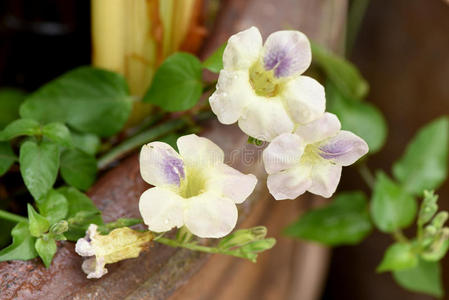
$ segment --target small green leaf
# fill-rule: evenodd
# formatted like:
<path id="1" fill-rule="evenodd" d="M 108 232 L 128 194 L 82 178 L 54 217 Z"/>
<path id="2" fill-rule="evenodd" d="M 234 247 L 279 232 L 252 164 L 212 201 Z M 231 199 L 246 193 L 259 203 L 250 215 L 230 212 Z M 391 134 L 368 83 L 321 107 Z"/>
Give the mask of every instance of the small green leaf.
<path id="1" fill-rule="evenodd" d="M 99 137 L 93 134 L 83 134 L 75 133 L 71 132 L 73 144 L 76 148 L 90 155 L 94 156 L 98 151 L 100 147 L 101 143 L 101 141 Z"/>
<path id="2" fill-rule="evenodd" d="M 43 237 L 45 238 L 39 238 L 37 239 L 35 244 L 35 248 L 38 254 L 41 258 L 46 268 L 49 268 L 51 264 L 53 257 L 57 251 L 57 247 L 56 243 L 54 239 L 47 237 Z"/>
<path id="3" fill-rule="evenodd" d="M 309 211 L 302 215 L 298 221 L 286 228 L 285 233 L 290 236 L 318 242 L 332 246 L 347 244 L 356 244 L 363 240 L 372 229 L 367 210 L 367 200 L 365 195 L 361 192 L 349 192 L 345 193 L 340 193 L 332 203 L 326 207 Z"/>
<path id="4" fill-rule="evenodd" d="M 367 102 L 357 101 L 344 96 L 337 90 L 333 84 L 329 83 L 326 86 L 326 93 L 328 101 L 328 111 L 337 115 L 341 122 L 343 130 L 347 130 L 352 132 L 364 139 L 367 143 L 371 154 L 380 150 L 386 141 L 387 133 L 387 125 L 384 117 L 377 107 Z"/>
<path id="5" fill-rule="evenodd" d="M 56 181 L 59 165 L 59 149 L 58 145 L 45 141 L 39 144 L 32 141 L 25 141 L 20 148 L 20 170 L 25 184 L 32 195 L 37 201 L 42 197 L 46 195 Z"/>
<path id="6" fill-rule="evenodd" d="M 166 59 L 157 70 L 152 83 L 143 100 L 150 103 L 154 104 L 167 111 L 173 112 L 178 111 L 183 111 L 192 108 L 198 101 L 202 93 L 202 66 L 200 61 L 193 55 L 186 53 L 175 53 Z"/>
<path id="7" fill-rule="evenodd" d="M 87 190 L 94 182 L 96 177 L 97 171 L 97 163 L 95 157 L 77 149 L 67 149 L 62 153 L 61 158 L 61 174 L 63 178 L 66 183 L 75 187 L 82 190 Z"/>
<path id="8" fill-rule="evenodd" d="M 240 247 L 251 242 L 264 239 L 267 233 L 267 228 L 263 226 L 257 226 L 252 228 L 246 229 L 241 229 L 236 231 L 221 239 L 217 246 L 218 248 L 225 249 L 229 249 L 235 247 Z"/>
<path id="9" fill-rule="evenodd" d="M 398 229 L 406 227 L 411 224 L 416 214 L 417 208 L 416 200 L 386 175 L 382 172 L 378 172 L 377 177 L 376 184 L 374 188 L 371 206 L 371 215 L 374 223 L 381 231 L 390 233 Z"/>
<path id="10" fill-rule="evenodd" d="M 84 194 L 78 190 L 72 187 L 61 187 L 57 191 L 65 196 L 68 201 L 68 210 L 67 219 L 69 222 L 69 230 L 64 234 L 67 239 L 71 241 L 75 241 L 80 238 L 84 236 L 86 231 L 89 224 L 93 224 L 102 225 L 103 223 L 100 212 L 93 203 L 91 199 Z"/>
<path id="11" fill-rule="evenodd" d="M 43 126 L 42 131 L 43 135 L 56 143 L 60 144 L 60 145 L 68 147 L 72 147 L 72 142 L 71 135 L 69 130 L 64 124 L 57 122 L 53 122 Z"/>
<path id="12" fill-rule="evenodd" d="M 436 241 L 436 243 L 432 244 L 430 248 L 421 254 L 421 256 L 424 260 L 429 261 L 437 261 L 441 260 L 445 256 L 449 249 L 449 240 L 446 239 L 442 241 Z"/>
<path id="13" fill-rule="evenodd" d="M 32 136 L 41 134 L 40 124 L 36 121 L 32 119 L 18 119 L 9 124 L 4 130 L 0 132 L 0 141 L 6 141 L 22 135 Z"/>
<path id="14" fill-rule="evenodd" d="M 215 73 L 219 73 L 222 68 L 223 70 L 223 54 L 225 49 L 227 45 L 227 42 L 223 44 L 218 48 L 202 63 L 203 67 Z"/>
<path id="15" fill-rule="evenodd" d="M 0 91 L 0 131 L 7 125 L 18 118 L 19 118 L 19 108 L 26 94 L 23 91 L 11 88 L 2 88 Z"/>
<path id="16" fill-rule="evenodd" d="M 17 158 L 13 151 L 9 142 L 0 142 L 0 176 L 4 175 L 10 168 L 12 165 L 17 159 Z"/>
<path id="17" fill-rule="evenodd" d="M 40 212 L 44 217 L 46 217 L 50 224 L 54 224 L 63 219 L 67 216 L 68 210 L 68 202 L 64 195 L 54 190 L 50 190 L 48 194 L 37 204 Z"/>
<path id="18" fill-rule="evenodd" d="M 126 122 L 131 111 L 132 105 L 125 79 L 121 75 L 108 71 L 91 67 L 80 67 L 74 70 L 70 71 L 48 83 L 26 98 L 20 109 L 20 115 L 25 118 L 31 118 L 44 123 L 57 122 L 66 123 L 79 131 L 103 136 L 110 136 L 120 131 Z"/>
<path id="19" fill-rule="evenodd" d="M 393 165 L 393 174 L 402 184 L 407 191 L 414 194 L 419 194 L 426 189 L 436 189 L 445 180 L 447 175 L 449 146 L 449 119 L 446 117 L 442 117 L 421 128 L 417 134 L 412 140 L 407 147 L 405 153 L 402 158 Z"/>
<path id="20" fill-rule="evenodd" d="M 395 243 L 388 248 L 385 253 L 381 263 L 377 268 L 377 272 L 394 271 L 402 270 L 415 267 L 418 263 L 418 259 L 417 255 L 413 252 L 413 248 L 411 244 L 407 243 Z"/>
<path id="21" fill-rule="evenodd" d="M 50 224 L 48 220 L 44 217 L 35 211 L 31 204 L 28 204 L 28 210 L 29 228 L 30 234 L 35 237 L 39 237 L 41 236 L 49 230 Z"/>
<path id="22" fill-rule="evenodd" d="M 12 244 L 0 251 L 0 261 L 15 260 L 26 260 L 35 258 L 37 255 L 34 245 L 36 239 L 30 234 L 28 222 L 20 222 L 12 229 L 11 233 L 13 240 Z"/>
<path id="23" fill-rule="evenodd" d="M 408 290 L 415 292 L 419 292 L 429 294 L 436 297 L 441 298 L 444 294 L 441 278 L 441 268 L 438 262 L 428 262 L 420 260 L 418 265 L 414 268 L 398 271 L 394 271 L 393 274 L 394 278 L 399 285 Z"/>
<path id="24" fill-rule="evenodd" d="M 353 64 L 341 57 L 337 56 L 318 44 L 312 43 L 312 52 L 313 62 L 319 65 L 325 72 L 331 82 L 334 83 L 340 92 L 347 97 L 360 100 L 364 98 L 368 92 L 369 86 L 358 70 Z"/>

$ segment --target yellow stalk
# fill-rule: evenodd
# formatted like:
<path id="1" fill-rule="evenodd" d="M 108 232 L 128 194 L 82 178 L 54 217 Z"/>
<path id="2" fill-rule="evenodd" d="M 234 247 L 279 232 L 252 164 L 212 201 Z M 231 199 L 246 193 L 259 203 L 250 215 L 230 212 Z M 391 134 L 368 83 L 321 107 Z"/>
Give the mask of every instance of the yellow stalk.
<path id="1" fill-rule="evenodd" d="M 196 2 L 202 0 L 92 0 L 92 15 L 93 65 L 120 73 L 127 79 L 131 93 L 138 101 L 143 97 L 151 82 L 155 71 L 164 58 L 179 50 L 187 34 L 192 21 Z M 136 101 L 129 125 L 136 124 L 152 111 L 149 105 Z"/>

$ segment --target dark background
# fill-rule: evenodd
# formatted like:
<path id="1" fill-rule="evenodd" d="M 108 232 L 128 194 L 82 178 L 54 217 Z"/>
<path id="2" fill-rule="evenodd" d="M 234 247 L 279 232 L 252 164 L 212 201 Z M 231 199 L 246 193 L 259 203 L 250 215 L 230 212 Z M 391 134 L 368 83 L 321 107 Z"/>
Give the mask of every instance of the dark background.
<path id="1" fill-rule="evenodd" d="M 381 169 L 389 172 L 392 164 L 402 153 L 407 143 L 420 127 L 442 114 L 449 114 L 449 5 L 442 0 L 374 0 L 369 7 L 351 58 L 371 85 L 371 91 L 368 100 L 376 104 L 386 116 L 390 128 L 387 143 L 381 152 L 373 156 L 368 163 L 372 170 Z M 14 86 L 32 90 L 73 67 L 90 63 L 90 0 L 42 0 L 38 1 L 4 0 L 0 2 L 0 86 Z M 392 241 L 388 236 L 376 232 L 358 247 L 342 247 L 334 249 L 323 300 L 340 299 L 351 300 L 430 299 L 426 296 L 406 292 L 396 285 L 389 274 L 378 275 L 374 271 L 382 256 L 383 252 Z M 358 189 L 365 186 L 353 169 L 345 168 L 341 189 Z M 449 186 L 447 182 L 439 191 L 441 207 L 449 210 Z M 449 289 L 449 262 L 446 258 L 443 268 L 445 287 Z"/>

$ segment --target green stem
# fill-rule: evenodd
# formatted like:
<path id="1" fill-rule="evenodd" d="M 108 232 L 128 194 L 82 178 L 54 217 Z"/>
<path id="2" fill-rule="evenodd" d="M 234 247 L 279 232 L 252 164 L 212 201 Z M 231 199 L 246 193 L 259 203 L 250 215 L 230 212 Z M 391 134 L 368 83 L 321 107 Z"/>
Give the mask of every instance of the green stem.
<path id="1" fill-rule="evenodd" d="M 217 248 L 210 247 L 199 245 L 195 243 L 182 243 L 178 241 L 162 237 L 158 237 L 152 241 L 157 242 L 171 247 L 178 248 L 176 247 L 188 249 L 193 251 L 197 251 L 206 253 L 215 254 L 221 254 L 233 256 L 242 258 L 242 256 L 239 256 L 238 253 Z"/>
<path id="2" fill-rule="evenodd" d="M 348 14 L 347 22 L 346 39 L 346 56 L 349 55 L 355 43 L 355 41 L 359 32 L 362 21 L 370 1 L 371 0 L 353 0 L 350 7 Z"/>
<path id="3" fill-rule="evenodd" d="M 395 230 L 393 233 L 392 233 L 395 240 L 402 243 L 407 243 L 409 242 L 408 238 L 404 235 L 400 229 Z"/>
<path id="4" fill-rule="evenodd" d="M 166 122 L 157 126 L 144 131 L 126 140 L 108 152 L 103 156 L 99 158 L 97 165 L 100 170 L 104 168 L 114 161 L 124 156 L 124 155 L 148 142 L 153 141 L 158 138 L 162 136 L 180 129 L 186 125 L 185 121 L 181 119 L 174 119 Z"/>
<path id="5" fill-rule="evenodd" d="M 373 190 L 375 186 L 375 179 L 368 167 L 366 163 L 367 162 L 361 162 L 358 167 L 358 170 L 361 176 L 370 189 Z"/>
<path id="6" fill-rule="evenodd" d="M 14 214 L 6 211 L 4 210 L 0 210 L 0 219 L 3 219 L 11 221 L 16 223 L 25 222 L 23 221 L 27 222 L 28 220 L 28 219 L 19 215 Z"/>

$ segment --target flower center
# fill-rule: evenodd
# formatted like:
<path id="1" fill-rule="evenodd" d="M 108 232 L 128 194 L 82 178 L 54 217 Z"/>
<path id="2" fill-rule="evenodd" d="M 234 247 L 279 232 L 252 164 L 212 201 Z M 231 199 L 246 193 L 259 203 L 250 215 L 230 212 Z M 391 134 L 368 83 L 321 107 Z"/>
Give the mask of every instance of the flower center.
<path id="1" fill-rule="evenodd" d="M 319 149 L 317 145 L 311 144 L 310 144 L 305 147 L 304 152 L 301 158 L 301 163 L 308 164 L 314 164 L 318 161 L 323 159 L 320 155 Z"/>
<path id="2" fill-rule="evenodd" d="M 257 95 L 265 97 L 272 97 L 276 96 L 279 92 L 280 88 L 281 88 L 279 80 L 276 79 L 272 70 L 268 71 L 264 69 L 260 62 L 256 62 L 249 70 L 249 79 L 252 87 Z"/>
<path id="3" fill-rule="evenodd" d="M 192 167 L 188 167 L 186 171 L 187 175 L 185 179 L 181 181 L 180 191 L 180 195 L 184 198 L 188 198 L 192 197 L 197 196 L 204 192 L 206 180 L 202 172 Z"/>

